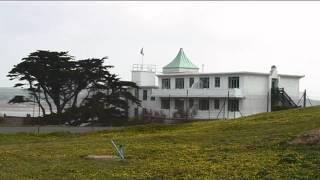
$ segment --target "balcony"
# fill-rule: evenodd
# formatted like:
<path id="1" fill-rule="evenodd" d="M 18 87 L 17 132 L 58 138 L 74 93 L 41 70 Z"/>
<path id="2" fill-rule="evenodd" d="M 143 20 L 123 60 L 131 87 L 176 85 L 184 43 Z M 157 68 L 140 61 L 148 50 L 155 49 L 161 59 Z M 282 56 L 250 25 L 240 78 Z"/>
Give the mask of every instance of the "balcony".
<path id="1" fill-rule="evenodd" d="M 203 97 L 215 97 L 219 98 L 226 97 L 228 96 L 228 92 L 229 90 L 229 97 L 234 98 L 244 98 L 243 94 L 241 90 L 242 89 L 222 89 L 218 88 L 216 89 L 152 89 L 152 91 L 151 95 L 157 97 Z"/>

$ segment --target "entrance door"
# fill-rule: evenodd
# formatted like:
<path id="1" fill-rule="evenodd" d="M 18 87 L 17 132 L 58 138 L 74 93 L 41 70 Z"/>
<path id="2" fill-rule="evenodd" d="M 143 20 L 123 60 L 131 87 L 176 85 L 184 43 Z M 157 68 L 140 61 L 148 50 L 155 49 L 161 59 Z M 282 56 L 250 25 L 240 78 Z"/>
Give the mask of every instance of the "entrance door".
<path id="1" fill-rule="evenodd" d="M 272 78 L 272 89 L 278 88 L 278 79 L 274 78 Z"/>

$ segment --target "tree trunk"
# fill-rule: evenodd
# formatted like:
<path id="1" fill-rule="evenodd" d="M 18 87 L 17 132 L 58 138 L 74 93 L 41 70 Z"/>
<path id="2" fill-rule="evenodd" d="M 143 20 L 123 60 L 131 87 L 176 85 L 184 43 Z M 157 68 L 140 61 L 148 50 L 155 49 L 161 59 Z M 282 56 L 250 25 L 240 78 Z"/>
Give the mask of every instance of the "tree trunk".
<path id="1" fill-rule="evenodd" d="M 44 92 L 45 99 L 47 104 L 48 104 L 51 115 L 53 113 L 52 106 L 48 98 L 47 90 L 42 86 L 41 86 Z"/>
<path id="2" fill-rule="evenodd" d="M 77 91 L 74 97 L 74 99 L 71 107 L 74 108 L 77 106 L 77 101 L 78 103 L 77 99 L 78 101 L 78 96 L 80 92 L 78 91 Z"/>
<path id="3" fill-rule="evenodd" d="M 46 114 L 45 109 L 42 105 L 41 102 L 41 98 L 40 93 L 38 97 L 37 92 L 33 91 L 33 95 L 35 98 L 38 105 L 42 111 L 43 116 L 47 115 Z"/>

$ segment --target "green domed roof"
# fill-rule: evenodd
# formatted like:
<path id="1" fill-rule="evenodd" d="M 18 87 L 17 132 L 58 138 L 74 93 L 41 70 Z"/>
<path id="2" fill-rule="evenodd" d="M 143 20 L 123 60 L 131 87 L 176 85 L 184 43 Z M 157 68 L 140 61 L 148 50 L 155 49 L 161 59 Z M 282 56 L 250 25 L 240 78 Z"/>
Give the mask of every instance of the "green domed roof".
<path id="1" fill-rule="evenodd" d="M 194 69 L 200 69 L 192 63 L 187 57 L 184 52 L 182 48 L 180 48 L 179 52 L 175 58 L 167 65 L 162 68 L 166 69 L 175 68 Z"/>

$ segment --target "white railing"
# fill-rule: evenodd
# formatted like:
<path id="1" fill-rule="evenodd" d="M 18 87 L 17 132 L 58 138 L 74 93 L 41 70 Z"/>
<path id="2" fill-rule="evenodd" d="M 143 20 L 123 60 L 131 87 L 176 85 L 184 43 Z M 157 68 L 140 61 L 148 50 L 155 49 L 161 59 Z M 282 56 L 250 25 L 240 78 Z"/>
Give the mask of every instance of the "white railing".
<path id="1" fill-rule="evenodd" d="M 152 72 L 156 72 L 156 65 L 148 64 L 133 64 L 132 71 L 143 71 Z"/>
<path id="2" fill-rule="evenodd" d="M 152 89 L 152 96 L 161 97 L 207 97 L 227 97 L 229 91 L 229 97 L 241 98 L 245 97 L 244 96 L 242 92 L 241 89 L 236 89 L 238 88 L 232 89 L 222 89 L 218 88 L 216 89 Z"/>

